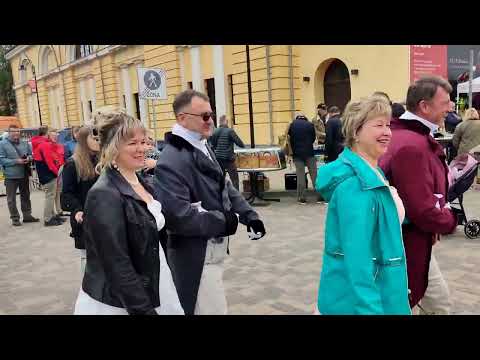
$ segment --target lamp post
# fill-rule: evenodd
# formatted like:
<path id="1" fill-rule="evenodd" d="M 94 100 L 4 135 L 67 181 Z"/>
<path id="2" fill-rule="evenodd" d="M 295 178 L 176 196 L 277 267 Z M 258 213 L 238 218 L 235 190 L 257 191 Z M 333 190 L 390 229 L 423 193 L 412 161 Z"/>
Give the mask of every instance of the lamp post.
<path id="1" fill-rule="evenodd" d="M 254 124 L 253 117 L 252 91 L 251 86 L 250 60 L 250 56 L 249 45 L 246 45 L 246 54 L 247 76 L 247 80 L 248 98 L 249 114 L 250 132 L 251 144 L 251 148 L 255 148 Z"/>
<path id="2" fill-rule="evenodd" d="M 42 121 L 41 110 L 40 106 L 38 90 L 37 83 L 35 68 L 34 64 L 32 62 L 29 57 L 25 55 L 25 57 L 28 63 L 31 65 L 33 77 L 34 77 L 35 84 L 35 88 L 37 100 L 39 115 L 40 126 L 43 126 Z M 23 62 L 22 62 L 19 68 L 20 71 L 26 70 L 26 68 Z"/>

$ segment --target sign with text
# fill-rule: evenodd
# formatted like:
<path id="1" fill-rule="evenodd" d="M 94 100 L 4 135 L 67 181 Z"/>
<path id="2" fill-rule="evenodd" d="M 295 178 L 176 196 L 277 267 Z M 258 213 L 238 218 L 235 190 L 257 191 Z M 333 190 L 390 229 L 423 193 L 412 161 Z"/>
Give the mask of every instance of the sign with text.
<path id="1" fill-rule="evenodd" d="M 447 45 L 410 45 L 410 79 L 411 83 L 426 75 L 437 75 L 447 79 Z"/>
<path id="2" fill-rule="evenodd" d="M 137 72 L 138 80 L 139 98 L 144 99 L 163 100 L 167 99 L 166 73 L 163 69 L 138 68 Z"/>
<path id="3" fill-rule="evenodd" d="M 474 50 L 474 63 L 475 69 L 473 78 L 476 78 L 480 76 L 480 45 L 448 45 L 448 61 L 447 63 L 449 80 L 462 82 L 468 80 L 469 72 L 470 50 Z"/>

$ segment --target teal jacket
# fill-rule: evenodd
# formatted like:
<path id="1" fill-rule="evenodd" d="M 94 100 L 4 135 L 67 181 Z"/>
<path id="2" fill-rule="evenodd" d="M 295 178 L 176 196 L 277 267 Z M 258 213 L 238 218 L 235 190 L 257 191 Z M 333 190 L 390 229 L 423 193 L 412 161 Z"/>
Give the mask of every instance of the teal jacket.
<path id="1" fill-rule="evenodd" d="M 324 315 L 335 314 L 394 314 L 407 315 L 411 314 L 408 298 L 408 285 L 405 253 L 403 245 L 401 228 L 395 203 L 388 187 L 379 178 L 372 168 L 361 158 L 346 147 L 337 160 L 319 168 L 316 183 L 316 188 L 328 203 L 325 231 L 325 245 L 318 297 L 318 310 Z"/>

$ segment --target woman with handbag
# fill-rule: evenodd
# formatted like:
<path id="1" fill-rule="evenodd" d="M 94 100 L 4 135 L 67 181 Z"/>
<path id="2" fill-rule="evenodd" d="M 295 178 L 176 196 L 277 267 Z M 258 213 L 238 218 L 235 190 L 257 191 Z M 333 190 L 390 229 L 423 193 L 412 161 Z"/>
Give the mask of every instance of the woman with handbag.
<path id="1" fill-rule="evenodd" d="M 351 101 L 345 109 L 342 129 L 345 140 L 345 149 L 336 160 L 319 168 L 315 187 L 329 203 L 325 229 L 325 244 L 321 277 L 318 296 L 318 309 L 321 314 L 391 314 L 410 315 L 405 251 L 403 246 L 401 225 L 405 216 L 404 207 L 395 189 L 388 184 L 378 165 L 378 160 L 386 151 L 392 135 L 390 128 L 391 110 L 390 104 L 382 98 L 372 97 L 358 101 Z"/>
<path id="2" fill-rule="evenodd" d="M 88 193 L 84 213 L 85 246 L 87 257 L 86 266 L 82 284 L 75 306 L 75 314 L 84 315 L 137 315 L 184 314 L 177 293 L 165 255 L 166 237 L 165 222 L 161 203 L 153 197 L 154 191 L 137 172 L 144 167 L 144 161 L 146 146 L 146 130 L 140 121 L 122 112 L 113 111 L 104 115 L 99 128 L 100 144 L 100 158 L 97 167 L 100 176 Z"/>
<path id="3" fill-rule="evenodd" d="M 95 169 L 97 161 L 97 155 L 99 151 L 99 142 L 98 133 L 95 128 L 85 126 L 80 128 L 77 134 L 77 144 L 75 148 L 73 156 L 68 160 L 63 169 L 62 176 L 62 180 L 63 186 L 60 200 L 62 209 L 70 212 L 70 217 L 71 231 L 70 236 L 74 238 L 76 248 L 80 250 L 81 260 L 81 268 L 83 273 L 85 268 L 86 254 L 82 228 L 84 213 L 84 208 L 88 192 L 98 178 Z"/>

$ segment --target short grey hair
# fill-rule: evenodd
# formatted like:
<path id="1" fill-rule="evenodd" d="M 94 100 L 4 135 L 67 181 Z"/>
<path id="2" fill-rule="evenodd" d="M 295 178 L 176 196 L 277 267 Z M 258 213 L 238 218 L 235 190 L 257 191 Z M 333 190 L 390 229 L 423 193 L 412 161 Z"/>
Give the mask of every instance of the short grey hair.
<path id="1" fill-rule="evenodd" d="M 208 102 L 210 101 L 209 97 L 203 93 L 196 91 L 197 90 L 188 89 L 176 95 L 176 96 L 173 103 L 173 110 L 176 117 L 186 106 L 187 106 L 191 104 L 192 100 L 194 97 L 198 97 Z"/>
<path id="2" fill-rule="evenodd" d="M 407 93 L 406 106 L 407 110 L 414 113 L 417 109 L 418 105 L 422 100 L 426 101 L 430 101 L 435 95 L 439 87 L 443 88 L 447 93 L 451 93 L 453 89 L 448 81 L 438 76 L 425 76 L 418 80 L 413 84 L 409 86 Z"/>

